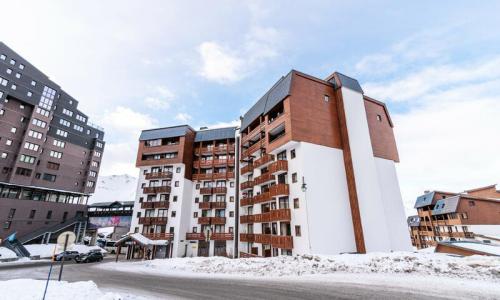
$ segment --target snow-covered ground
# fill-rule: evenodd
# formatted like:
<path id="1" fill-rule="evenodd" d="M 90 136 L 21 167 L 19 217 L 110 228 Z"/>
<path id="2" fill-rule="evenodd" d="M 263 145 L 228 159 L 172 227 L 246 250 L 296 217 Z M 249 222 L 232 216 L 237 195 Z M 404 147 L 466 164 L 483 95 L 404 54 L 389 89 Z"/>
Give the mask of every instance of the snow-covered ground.
<path id="1" fill-rule="evenodd" d="M 101 202 L 126 201 L 134 201 L 137 185 L 137 178 L 129 175 L 123 174 L 125 175 L 120 175 L 100 176 L 94 193 L 89 199 L 88 204 L 91 204 Z"/>
<path id="2" fill-rule="evenodd" d="M 101 264 L 100 268 L 112 269 L 129 272 L 142 272 L 163 275 L 220 275 L 262 277 L 296 277 L 312 275 L 330 275 L 342 273 L 359 274 L 407 274 L 423 276 L 437 276 L 487 281 L 491 282 L 500 283 L 500 257 L 477 256 L 463 257 L 458 257 L 437 253 L 422 253 L 397 252 L 393 253 L 347 254 L 331 256 L 282 256 L 270 258 L 258 258 L 230 259 L 221 257 L 199 258 L 180 258 L 134 262 L 111 263 Z"/>
<path id="3" fill-rule="evenodd" d="M 29 245 L 25 245 L 25 248 L 29 251 L 32 256 L 38 256 L 38 255 L 42 258 L 47 258 L 52 257 L 54 252 L 54 248 L 55 244 L 31 244 Z M 68 248 L 68 250 L 77 251 L 80 253 L 87 253 L 91 250 L 100 249 L 103 254 L 107 251 L 97 246 L 92 246 L 80 245 L 76 244 Z M 56 250 L 56 254 L 61 253 L 63 249 L 59 247 Z"/>
<path id="4" fill-rule="evenodd" d="M 51 279 L 47 291 L 46 299 L 60 299 L 83 300 L 91 299 L 98 300 L 119 300 L 123 299 L 120 295 L 113 293 L 105 293 L 99 290 L 96 284 L 91 281 L 83 281 L 70 283 L 63 281 L 59 282 Z M 35 300 L 42 299 L 46 283 L 44 280 L 22 279 L 13 279 L 15 280 L 0 281 L 0 299 Z"/>
<path id="5" fill-rule="evenodd" d="M 17 257 L 15 253 L 9 249 L 8 249 L 4 247 L 0 247 L 0 259 L 15 258 Z"/>

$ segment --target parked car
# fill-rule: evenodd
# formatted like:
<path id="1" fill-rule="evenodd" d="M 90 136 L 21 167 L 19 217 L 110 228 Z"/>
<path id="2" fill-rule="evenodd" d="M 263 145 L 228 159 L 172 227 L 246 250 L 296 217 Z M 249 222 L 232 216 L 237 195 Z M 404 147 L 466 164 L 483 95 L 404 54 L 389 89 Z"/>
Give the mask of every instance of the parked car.
<path id="1" fill-rule="evenodd" d="M 56 255 L 55 258 L 56 261 L 60 261 L 63 259 L 66 261 L 75 259 L 75 258 L 79 256 L 80 253 L 77 251 L 65 251 Z"/>
<path id="2" fill-rule="evenodd" d="M 87 253 L 83 254 L 81 254 L 75 258 L 75 261 L 78 263 L 99 262 L 103 260 L 103 255 L 100 250 L 92 250 Z"/>

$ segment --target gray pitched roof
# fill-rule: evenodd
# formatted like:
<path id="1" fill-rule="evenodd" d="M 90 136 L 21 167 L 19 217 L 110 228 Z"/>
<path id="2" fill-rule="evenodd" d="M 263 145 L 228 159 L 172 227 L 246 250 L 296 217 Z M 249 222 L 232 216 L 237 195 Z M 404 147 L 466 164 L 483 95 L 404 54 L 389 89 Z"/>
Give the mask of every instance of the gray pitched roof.
<path id="1" fill-rule="evenodd" d="M 181 126 L 177 126 L 161 128 L 156 129 L 144 130 L 141 133 L 139 140 L 148 140 L 166 138 L 177 137 L 186 135 L 186 134 L 189 130 L 194 131 L 190 126 L 186 125 L 179 125 Z"/>
<path id="2" fill-rule="evenodd" d="M 459 194 L 456 196 L 450 197 L 443 199 L 437 201 L 432 212 L 433 215 L 438 215 L 456 212 L 460 198 Z"/>
<path id="3" fill-rule="evenodd" d="M 340 81 L 342 86 L 358 92 L 362 94 L 364 93 L 358 81 L 355 79 L 338 72 L 334 72 L 336 73 Z"/>
<path id="4" fill-rule="evenodd" d="M 408 226 L 413 227 L 418 227 L 420 224 L 420 217 L 417 215 L 412 215 L 414 216 L 410 216 L 407 218 L 407 222 Z"/>
<path id="5" fill-rule="evenodd" d="M 414 208 L 419 208 L 424 206 L 431 205 L 434 197 L 435 192 L 431 192 L 427 193 L 418 197 L 414 206 Z"/>
<path id="6" fill-rule="evenodd" d="M 237 127 L 227 127 L 225 128 L 210 129 L 206 130 L 198 131 L 197 130 L 195 138 L 195 142 L 208 141 L 216 140 L 227 139 L 235 138 L 235 132 Z"/>
<path id="7" fill-rule="evenodd" d="M 241 130 L 245 129 L 254 121 L 260 116 L 268 112 L 282 100 L 290 94 L 293 70 L 286 75 L 280 78 L 266 94 L 259 99 L 250 109 L 243 117 L 241 125 Z"/>

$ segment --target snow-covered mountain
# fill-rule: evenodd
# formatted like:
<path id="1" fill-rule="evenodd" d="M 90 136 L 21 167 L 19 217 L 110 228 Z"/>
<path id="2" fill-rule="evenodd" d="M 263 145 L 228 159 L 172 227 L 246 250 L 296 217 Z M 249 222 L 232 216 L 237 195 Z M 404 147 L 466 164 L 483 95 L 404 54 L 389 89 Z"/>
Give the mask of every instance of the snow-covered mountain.
<path id="1" fill-rule="evenodd" d="M 100 202 L 123 201 L 134 201 L 137 184 L 137 178 L 126 174 L 122 175 L 100 176 L 97 184 L 95 192 L 89 199 L 88 204 L 91 204 Z"/>

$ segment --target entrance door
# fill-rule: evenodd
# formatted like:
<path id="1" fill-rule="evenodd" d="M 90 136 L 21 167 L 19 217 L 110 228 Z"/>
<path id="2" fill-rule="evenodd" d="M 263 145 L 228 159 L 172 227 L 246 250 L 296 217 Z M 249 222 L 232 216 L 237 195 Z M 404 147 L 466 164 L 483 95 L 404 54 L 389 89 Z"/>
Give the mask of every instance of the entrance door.
<path id="1" fill-rule="evenodd" d="M 226 247 L 226 241 L 214 241 L 214 255 L 217 256 L 227 256 Z"/>
<path id="2" fill-rule="evenodd" d="M 205 241 L 198 241 L 198 256 L 207 257 L 209 256 L 209 242 Z"/>

